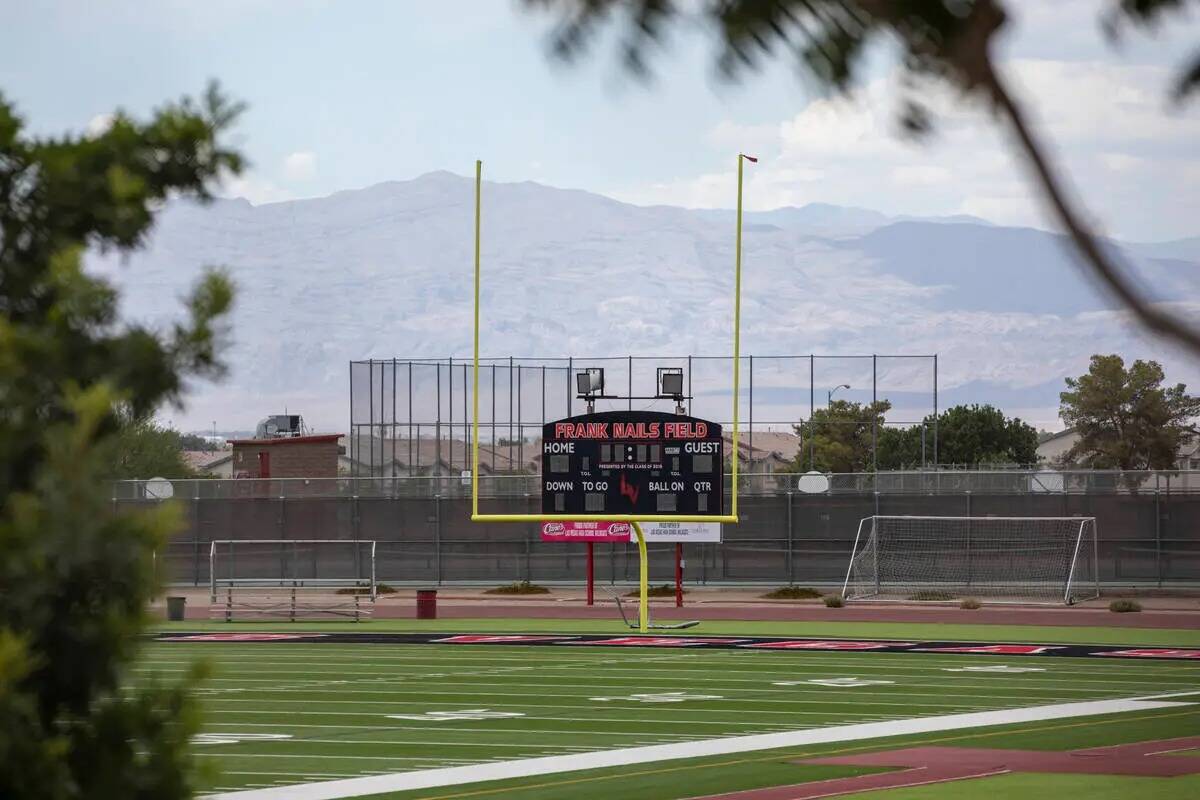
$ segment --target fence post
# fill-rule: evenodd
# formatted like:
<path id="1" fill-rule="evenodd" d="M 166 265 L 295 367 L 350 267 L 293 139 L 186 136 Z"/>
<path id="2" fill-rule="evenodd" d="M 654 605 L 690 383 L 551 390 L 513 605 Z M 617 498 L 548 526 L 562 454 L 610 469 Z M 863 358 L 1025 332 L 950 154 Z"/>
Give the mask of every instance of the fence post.
<path id="1" fill-rule="evenodd" d="M 787 499 L 787 549 L 788 581 L 789 585 L 795 584 L 794 569 L 794 549 L 793 536 L 794 532 L 793 517 L 793 494 L 791 490 L 786 492 Z"/>
<path id="2" fill-rule="evenodd" d="M 280 481 L 279 489 L 278 539 L 282 541 L 286 539 L 286 499 L 283 488 L 284 484 Z M 285 552 L 286 547 L 280 547 L 280 571 L 281 579 L 287 578 L 287 564 Z"/>
<path id="3" fill-rule="evenodd" d="M 967 553 L 967 586 L 970 586 L 972 582 L 973 562 L 972 545 L 972 526 L 969 518 L 972 516 L 972 495 L 970 490 L 966 490 L 966 499 L 967 515 L 968 519 L 966 523 L 967 531 L 966 547 Z"/>
<path id="4" fill-rule="evenodd" d="M 199 500 L 198 486 L 193 497 L 192 507 L 193 529 L 193 586 L 199 586 L 200 542 L 200 523 Z"/>
<path id="5" fill-rule="evenodd" d="M 1160 494 L 1156 485 L 1154 494 L 1155 528 L 1155 535 L 1156 571 L 1157 583 L 1159 587 L 1163 586 L 1162 543 L 1161 536 L 1161 521 L 1162 517 L 1161 510 Z M 1097 563 L 1097 573 L 1099 568 Z"/>
<path id="6" fill-rule="evenodd" d="M 531 571 L 531 547 L 533 526 L 526 527 L 525 548 L 525 573 L 524 580 L 531 582 L 532 578 Z M 532 508 L 533 503 L 531 494 L 525 494 L 527 507 L 532 514 L 538 511 Z"/>
<path id="7" fill-rule="evenodd" d="M 442 554 L 441 531 L 441 493 L 435 494 L 435 523 L 434 538 L 435 556 L 436 584 L 440 586 L 442 582 Z"/>

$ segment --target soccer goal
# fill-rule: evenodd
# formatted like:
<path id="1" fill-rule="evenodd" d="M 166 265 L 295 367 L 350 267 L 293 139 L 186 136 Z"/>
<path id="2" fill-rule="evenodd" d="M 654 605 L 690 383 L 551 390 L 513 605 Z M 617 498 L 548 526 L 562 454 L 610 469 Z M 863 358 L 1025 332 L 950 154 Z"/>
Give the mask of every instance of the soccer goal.
<path id="1" fill-rule="evenodd" d="M 312 619 L 349 618 L 358 621 L 371 615 L 377 592 L 375 564 L 376 541 L 371 540 L 213 540 L 210 545 L 209 563 L 210 591 L 210 617 L 227 621 L 238 619 Z"/>
<path id="2" fill-rule="evenodd" d="M 1067 605 L 1099 596 L 1096 518 L 871 516 L 860 521 L 842 594 L 848 600 L 952 600 L 971 597 L 984 602 L 1017 602 Z"/>

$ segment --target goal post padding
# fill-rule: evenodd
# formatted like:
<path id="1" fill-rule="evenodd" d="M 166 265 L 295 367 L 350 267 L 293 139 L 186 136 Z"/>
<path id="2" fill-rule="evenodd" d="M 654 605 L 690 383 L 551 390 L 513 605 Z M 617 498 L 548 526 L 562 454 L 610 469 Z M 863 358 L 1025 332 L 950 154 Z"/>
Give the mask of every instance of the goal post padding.
<path id="1" fill-rule="evenodd" d="M 974 517 L 874 516 L 860 520 L 843 589 L 846 600 L 952 600 L 970 597 L 985 601 L 1071 604 L 1098 596 L 1096 521 L 1094 517 Z"/>
<path id="2" fill-rule="evenodd" d="M 209 552 L 211 616 L 231 620 L 235 617 L 281 617 L 291 619 L 329 617 L 351 617 L 355 619 L 369 615 L 377 594 L 376 571 L 376 542 L 372 540 L 213 540 Z"/>

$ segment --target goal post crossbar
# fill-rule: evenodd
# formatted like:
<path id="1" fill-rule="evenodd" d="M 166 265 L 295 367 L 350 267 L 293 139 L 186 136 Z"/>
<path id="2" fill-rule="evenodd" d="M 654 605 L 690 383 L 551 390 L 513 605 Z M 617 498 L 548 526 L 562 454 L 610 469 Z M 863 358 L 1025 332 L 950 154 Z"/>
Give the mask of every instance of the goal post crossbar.
<path id="1" fill-rule="evenodd" d="M 846 600 L 949 600 L 969 597 L 985 602 L 1071 604 L 1099 596 L 1098 551 L 1095 517 L 968 517 L 875 515 L 861 519 L 855 536 L 842 592 Z"/>
<path id="2" fill-rule="evenodd" d="M 576 522 L 629 522 L 636 537 L 639 554 L 639 632 L 647 632 L 649 628 L 648 579 L 648 557 L 644 534 L 639 523 L 647 520 L 644 515 L 614 514 L 519 513 L 481 513 L 479 507 L 479 408 L 480 396 L 479 387 L 481 274 L 482 160 L 475 161 L 473 278 L 472 409 L 471 442 L 471 521 L 501 523 L 541 522 L 549 520 L 566 520 Z M 733 304 L 732 405 L 732 464 L 731 507 L 728 514 L 717 515 L 657 514 L 652 517 L 658 521 L 735 523 L 739 522 L 738 509 L 740 358 L 741 294 L 742 280 L 743 176 L 746 159 L 757 164 L 757 158 L 738 152 L 737 161 L 737 198 Z"/>

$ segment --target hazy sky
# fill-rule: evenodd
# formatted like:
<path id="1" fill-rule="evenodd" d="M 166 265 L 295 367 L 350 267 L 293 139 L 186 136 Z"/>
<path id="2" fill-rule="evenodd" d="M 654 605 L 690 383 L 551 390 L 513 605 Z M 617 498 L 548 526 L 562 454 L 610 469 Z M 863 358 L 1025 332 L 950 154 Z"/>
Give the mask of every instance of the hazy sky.
<path id="1" fill-rule="evenodd" d="M 748 184 L 747 201 L 754 208 L 823 201 L 912 214 L 972 213 L 1003 223 L 1047 225 L 1019 168 L 980 113 L 947 100 L 937 147 L 915 147 L 893 136 L 895 108 L 886 57 L 877 53 L 874 80 L 855 102 L 820 98 L 798 80 L 791 64 L 778 64 L 734 87 L 713 77 L 710 40 L 702 29 L 679 35 L 655 61 L 657 80 L 645 86 L 622 74 L 608 46 L 581 66 L 565 67 L 546 56 L 547 17 L 525 13 L 513 1 L 373 2 L 298 0 L 106 0 L 0 0 L 0 87 L 40 133 L 81 129 L 117 106 L 142 115 L 163 99 L 197 92 L 212 77 L 250 105 L 234 136 L 253 162 L 250 172 L 224 189 L 257 203 L 323 194 L 443 169 L 466 174 L 483 157 L 489 177 L 588 189 L 637 203 L 730 206 L 733 198 L 732 167 L 738 149 L 762 156 Z M 1006 68 L 1034 109 L 1102 228 L 1125 239 L 1155 240 L 1200 235 L 1200 101 L 1181 111 L 1165 101 L 1171 70 L 1200 39 L 1196 15 L 1155 40 L 1134 32 L 1115 50 L 1097 28 L 1096 13 L 1114 3 L 1097 0 L 1021 0 L 1003 50 Z"/>

